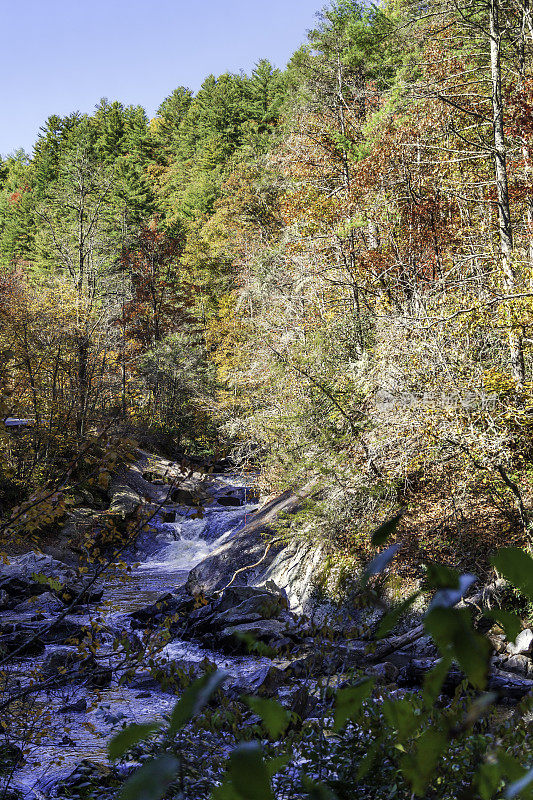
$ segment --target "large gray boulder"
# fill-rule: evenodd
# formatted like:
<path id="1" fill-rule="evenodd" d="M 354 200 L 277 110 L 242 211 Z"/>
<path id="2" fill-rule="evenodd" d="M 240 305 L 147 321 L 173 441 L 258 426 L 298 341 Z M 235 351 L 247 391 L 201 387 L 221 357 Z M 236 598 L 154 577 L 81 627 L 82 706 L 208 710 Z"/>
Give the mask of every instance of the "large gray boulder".
<path id="1" fill-rule="evenodd" d="M 189 573 L 187 588 L 194 594 L 203 593 L 209 595 L 228 586 L 254 586 L 267 585 L 271 580 L 287 594 L 291 609 L 298 611 L 306 611 L 313 593 L 313 579 L 324 552 L 321 545 L 301 541 L 287 544 L 272 528 L 280 514 L 294 513 L 316 489 L 315 483 L 310 483 L 300 490 L 288 490 L 264 506 L 256 513 L 248 524 L 223 543 Z"/>

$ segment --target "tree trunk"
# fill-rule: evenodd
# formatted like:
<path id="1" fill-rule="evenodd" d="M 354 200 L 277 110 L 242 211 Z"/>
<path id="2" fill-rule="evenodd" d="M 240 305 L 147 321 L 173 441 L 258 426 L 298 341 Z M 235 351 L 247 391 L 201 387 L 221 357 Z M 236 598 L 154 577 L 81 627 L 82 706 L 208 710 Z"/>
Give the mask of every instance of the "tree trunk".
<path id="1" fill-rule="evenodd" d="M 489 0 L 490 46 L 490 56 L 492 87 L 493 127 L 495 175 L 498 205 L 499 253 L 502 270 L 504 290 L 508 294 L 515 294 L 515 276 L 512 263 L 513 249 L 513 239 L 508 190 L 503 112 L 503 104 L 501 82 L 499 7 L 499 0 Z M 519 384 L 523 384 L 525 379 L 525 371 L 521 336 L 513 328 L 512 312 L 509 312 L 509 346 L 512 375 Z"/>
<path id="2" fill-rule="evenodd" d="M 88 396 L 88 359 L 90 342 L 88 337 L 84 335 L 80 335 L 77 342 L 78 364 L 78 401 L 77 424 L 78 435 L 83 436 L 85 432 L 85 428 Z"/>

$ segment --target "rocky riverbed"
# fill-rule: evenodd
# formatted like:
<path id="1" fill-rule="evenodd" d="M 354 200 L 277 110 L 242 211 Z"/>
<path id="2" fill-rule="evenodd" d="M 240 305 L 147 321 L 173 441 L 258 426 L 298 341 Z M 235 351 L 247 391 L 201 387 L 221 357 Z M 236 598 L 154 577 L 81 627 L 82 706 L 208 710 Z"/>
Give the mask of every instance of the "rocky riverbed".
<path id="1" fill-rule="evenodd" d="M 61 560 L 53 555 L 33 552 L 13 556 L 0 569 L 0 643 L 4 684 L 0 701 L 6 733 L 0 745 L 4 781 L 14 795 L 30 798 L 75 796 L 75 786 L 110 776 L 105 743 L 126 723 L 165 718 L 183 688 L 206 669 L 223 668 L 228 673 L 223 692 L 241 729 L 257 730 L 258 718 L 241 700 L 247 694 L 278 698 L 300 725 L 311 724 L 328 708 L 327 686 L 342 686 L 354 673 L 372 675 L 385 692 L 415 691 L 437 660 L 437 653 L 420 626 L 415 625 L 373 647 L 357 626 L 357 613 L 348 625 L 329 616 L 331 608 L 313 600 L 312 573 L 319 549 L 304 545 L 270 544 L 265 534 L 278 514 L 296 509 L 307 492 L 289 493 L 261 506 L 247 479 L 229 474 L 172 481 L 174 465 L 143 461 L 111 486 L 109 508 L 127 518 L 143 495 L 154 508 L 150 525 L 122 550 L 123 568 L 110 568 L 100 574 L 80 573 L 74 558 Z M 515 704 L 533 688 L 533 634 L 526 629 L 512 645 L 497 631 L 492 636 L 494 651 L 490 687 L 498 692 L 503 703 Z M 79 541 L 79 528 L 99 518 L 94 508 L 74 511 L 67 527 L 70 541 Z M 210 731 L 212 749 L 228 754 L 232 738 Z M 463 677 L 458 670 L 450 671 L 443 691 L 452 693 Z"/>

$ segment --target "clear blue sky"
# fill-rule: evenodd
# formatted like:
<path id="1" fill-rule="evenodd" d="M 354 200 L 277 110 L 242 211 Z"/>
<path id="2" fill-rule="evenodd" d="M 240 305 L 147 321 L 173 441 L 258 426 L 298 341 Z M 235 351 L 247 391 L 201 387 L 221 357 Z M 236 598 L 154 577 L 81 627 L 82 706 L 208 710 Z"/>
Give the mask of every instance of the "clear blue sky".
<path id="1" fill-rule="evenodd" d="M 91 112 L 102 96 L 128 104 L 142 104 L 152 117 L 161 101 L 180 84 L 197 90 L 208 74 L 244 70 L 249 72 L 260 58 L 266 58 L 282 68 L 294 50 L 305 40 L 306 30 L 314 26 L 316 12 L 325 4 L 323 0 L 154 0 L 0 0 L 3 36 L 0 51 L 0 99 L 2 118 L 0 133 L 0 154 L 5 155 L 21 146 L 30 153 L 40 126 L 52 114 L 64 115 L 73 111 Z"/>

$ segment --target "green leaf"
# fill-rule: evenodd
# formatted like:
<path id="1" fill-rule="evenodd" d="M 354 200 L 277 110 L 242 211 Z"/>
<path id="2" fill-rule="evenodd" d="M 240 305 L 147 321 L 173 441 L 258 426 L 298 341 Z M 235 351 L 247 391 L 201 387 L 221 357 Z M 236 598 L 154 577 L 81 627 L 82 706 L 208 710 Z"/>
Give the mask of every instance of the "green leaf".
<path id="1" fill-rule="evenodd" d="M 512 584 L 533 601 L 533 558 L 528 554 L 519 548 L 508 547 L 500 549 L 493 560 L 494 567 Z"/>
<path id="2" fill-rule="evenodd" d="M 187 687 L 176 704 L 170 717 L 169 736 L 173 736 L 197 714 L 208 703 L 210 698 L 222 684 L 229 674 L 221 669 L 213 673 L 207 673 Z"/>
<path id="3" fill-rule="evenodd" d="M 51 577 L 43 573 L 32 573 L 32 578 L 35 582 L 43 585 L 47 585 L 51 588 L 56 592 L 58 592 L 63 588 L 63 584 L 58 580 Z"/>
<path id="4" fill-rule="evenodd" d="M 175 757 L 168 755 L 164 755 L 148 762 L 135 772 L 123 787 L 117 800 L 161 800 L 165 794 L 168 787 L 176 776 L 179 764 Z"/>
<path id="5" fill-rule="evenodd" d="M 355 716 L 359 711 L 362 704 L 370 695 L 375 682 L 374 678 L 365 678 L 356 685 L 344 688 L 339 690 L 336 695 L 334 718 L 334 730 L 337 731 L 343 728 L 347 721 Z"/>
<path id="6" fill-rule="evenodd" d="M 407 742 L 421 724 L 422 718 L 410 700 L 402 699 L 398 700 L 386 700 L 383 704 L 383 715 L 389 727 L 396 731 L 400 742 L 403 743 Z"/>
<path id="7" fill-rule="evenodd" d="M 522 621 L 519 615 L 500 609 L 493 609 L 489 611 L 484 611 L 484 616 L 497 622 L 503 629 L 507 638 L 510 642 L 514 642 L 522 629 Z"/>
<path id="8" fill-rule="evenodd" d="M 474 687 L 480 689 L 485 688 L 488 672 L 489 660 L 492 648 L 489 641 L 483 636 L 473 629 L 469 611 L 465 609 L 456 609 L 438 607 L 428 612 L 424 624 L 427 631 L 432 637 L 444 656 L 451 650 L 453 656 L 457 661 Z"/>
<path id="9" fill-rule="evenodd" d="M 274 800 L 269 772 L 262 756 L 260 745 L 254 742 L 240 744 L 230 755 L 229 775 L 231 783 L 238 797 L 244 800 Z"/>
<path id="10" fill-rule="evenodd" d="M 364 779 L 368 773 L 369 773 L 382 749 L 382 744 L 380 739 L 378 739 L 371 744 L 362 760 L 360 761 L 356 777 L 357 781 Z"/>
<path id="11" fill-rule="evenodd" d="M 491 761 L 482 764 L 477 773 L 475 780 L 475 784 L 482 800 L 492 800 L 497 791 L 500 787 L 502 779 L 502 773 L 500 763 Z"/>
<path id="12" fill-rule="evenodd" d="M 470 705 L 465 716 L 463 726 L 465 729 L 473 726 L 494 704 L 498 698 L 497 693 L 489 692 L 481 695 L 475 698 Z"/>
<path id="13" fill-rule="evenodd" d="M 421 592 L 416 592 L 404 600 L 400 603 L 382 618 L 376 634 L 377 638 L 382 638 L 388 634 L 395 626 L 401 617 L 405 612 L 416 600 L 419 596 Z"/>
<path id="14" fill-rule="evenodd" d="M 304 790 L 307 796 L 312 800 L 336 800 L 335 796 L 330 789 L 323 784 L 315 782 L 302 774 L 301 779 Z"/>
<path id="15" fill-rule="evenodd" d="M 269 758 L 266 762 L 267 769 L 270 777 L 273 777 L 276 773 L 280 771 L 287 766 L 291 759 L 291 755 L 288 753 L 282 753 L 282 754 Z"/>
<path id="16" fill-rule="evenodd" d="M 440 607 L 445 608 L 454 606 L 459 602 L 470 587 L 477 579 L 473 574 L 466 573 L 459 576 L 457 588 L 442 588 L 437 591 L 432 599 L 429 608 L 430 611 L 435 608 Z"/>
<path id="17" fill-rule="evenodd" d="M 426 572 L 425 585 L 429 588 L 439 589 L 444 588 L 448 588 L 455 589 L 459 587 L 459 573 L 456 571 L 444 565 L 431 562 L 425 562 Z"/>
<path id="18" fill-rule="evenodd" d="M 383 572 L 400 548 L 402 546 L 398 543 L 388 547 L 377 555 L 366 568 L 363 574 L 362 579 L 363 584 L 372 576 Z"/>
<path id="19" fill-rule="evenodd" d="M 250 696 L 245 698 L 247 703 L 252 710 L 260 716 L 271 740 L 277 739 L 286 729 L 290 721 L 291 714 L 278 702 L 274 700 L 258 697 Z"/>
<path id="20" fill-rule="evenodd" d="M 424 679 L 423 698 L 426 706 L 432 706 L 439 695 L 451 665 L 451 658 L 443 656 L 429 672 L 425 675 Z"/>
<path id="21" fill-rule="evenodd" d="M 114 760 L 122 756 L 134 745 L 149 738 L 153 733 L 161 728 L 161 723 L 144 723 L 138 724 L 134 723 L 129 725 L 113 737 L 108 745 L 109 758 Z"/>
<path id="22" fill-rule="evenodd" d="M 504 750 L 499 750 L 497 755 L 499 764 L 500 764 L 503 775 L 512 781 L 517 781 L 525 777 L 526 771 L 517 759 L 509 753 Z"/>
<path id="23" fill-rule="evenodd" d="M 404 755 L 401 761 L 401 767 L 403 775 L 411 785 L 414 793 L 419 796 L 423 795 L 434 773 L 438 761 L 448 744 L 448 738 L 444 732 L 436 729 L 428 729 L 417 739 L 415 752 Z"/>
<path id="24" fill-rule="evenodd" d="M 374 546 L 382 546 L 393 533 L 395 532 L 404 512 L 402 511 L 382 524 L 373 532 L 371 541 Z"/>
<path id="25" fill-rule="evenodd" d="M 518 796 L 527 789 L 531 787 L 533 783 L 533 768 L 531 768 L 525 775 L 508 786 L 505 791 L 505 798 L 511 799 Z"/>

